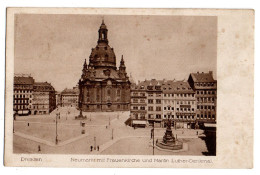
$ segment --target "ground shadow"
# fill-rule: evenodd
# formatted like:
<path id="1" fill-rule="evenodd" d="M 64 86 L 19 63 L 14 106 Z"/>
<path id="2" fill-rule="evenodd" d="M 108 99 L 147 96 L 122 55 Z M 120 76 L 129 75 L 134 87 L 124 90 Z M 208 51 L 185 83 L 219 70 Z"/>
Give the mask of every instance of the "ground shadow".
<path id="1" fill-rule="evenodd" d="M 208 152 L 202 152 L 203 155 L 208 156 L 216 156 L 216 130 L 212 129 L 208 129 L 210 130 L 205 130 L 204 133 L 206 137 L 201 137 L 201 139 L 205 141 L 207 149 L 208 149 Z"/>

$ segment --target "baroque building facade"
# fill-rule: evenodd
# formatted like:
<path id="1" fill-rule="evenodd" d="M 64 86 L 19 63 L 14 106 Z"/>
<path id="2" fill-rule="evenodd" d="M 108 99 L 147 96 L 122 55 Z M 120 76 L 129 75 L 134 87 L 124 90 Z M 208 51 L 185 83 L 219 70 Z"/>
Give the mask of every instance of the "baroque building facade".
<path id="1" fill-rule="evenodd" d="M 79 109 L 83 111 L 125 111 L 130 109 L 130 82 L 126 72 L 126 68 L 123 57 L 123 55 L 121 59 L 119 69 L 117 69 L 116 64 L 116 56 L 113 48 L 108 45 L 109 41 L 107 36 L 108 32 L 107 27 L 104 23 L 103 20 L 98 32 L 98 41 L 96 47 L 92 49 L 91 53 L 89 57 L 89 64 L 85 61 L 83 67 L 82 74 L 78 84 L 79 84 Z"/>
<path id="2" fill-rule="evenodd" d="M 189 77 L 188 81 L 164 80 L 157 80 L 155 79 L 142 81 L 131 85 L 131 108 L 130 112 L 131 124 L 133 126 L 151 126 L 154 124 L 155 127 L 166 127 L 167 121 L 169 118 L 172 122 L 172 126 L 176 128 L 187 128 L 210 127 L 214 127 L 216 122 L 216 111 L 217 105 L 216 101 L 217 97 L 217 81 L 213 79 L 212 71 L 208 73 L 191 73 Z"/>

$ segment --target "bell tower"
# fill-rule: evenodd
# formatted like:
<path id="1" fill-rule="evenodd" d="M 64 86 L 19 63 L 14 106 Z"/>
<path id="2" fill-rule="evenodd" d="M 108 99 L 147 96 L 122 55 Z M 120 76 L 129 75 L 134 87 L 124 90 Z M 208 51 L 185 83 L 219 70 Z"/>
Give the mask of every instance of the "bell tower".
<path id="1" fill-rule="evenodd" d="M 107 33 L 108 31 L 106 26 L 103 19 L 102 22 L 102 23 L 98 32 L 99 32 L 99 34 L 98 45 L 100 43 L 104 43 L 108 44 Z"/>

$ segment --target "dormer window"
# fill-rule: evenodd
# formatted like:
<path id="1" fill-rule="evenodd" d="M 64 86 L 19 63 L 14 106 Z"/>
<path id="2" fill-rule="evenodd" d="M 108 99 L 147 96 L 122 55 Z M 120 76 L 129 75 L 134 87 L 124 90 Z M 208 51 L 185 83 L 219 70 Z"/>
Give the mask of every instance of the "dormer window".
<path id="1" fill-rule="evenodd" d="M 152 90 L 153 88 L 153 86 L 148 86 L 147 88 L 148 90 Z"/>
<path id="2" fill-rule="evenodd" d="M 161 86 L 155 86 L 156 91 L 157 90 L 161 90 Z"/>

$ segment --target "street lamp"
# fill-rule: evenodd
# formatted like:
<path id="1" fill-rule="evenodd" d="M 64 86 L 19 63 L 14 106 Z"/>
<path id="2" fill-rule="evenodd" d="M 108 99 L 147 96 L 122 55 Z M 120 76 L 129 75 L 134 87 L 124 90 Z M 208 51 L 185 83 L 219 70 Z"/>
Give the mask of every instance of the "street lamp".
<path id="1" fill-rule="evenodd" d="M 94 135 L 94 150 L 96 150 L 96 137 Z"/>
<path id="2" fill-rule="evenodd" d="M 57 121 L 59 114 L 58 112 L 56 115 L 56 137 L 55 142 L 57 146 L 58 143 L 58 139 L 57 126 Z"/>
<path id="3" fill-rule="evenodd" d="M 113 130 L 115 129 L 112 129 L 112 141 L 113 139 Z"/>
<path id="4" fill-rule="evenodd" d="M 155 121 L 153 121 L 153 127 L 152 131 L 153 139 L 153 156 L 154 154 L 154 127 Z"/>
<path id="5" fill-rule="evenodd" d="M 14 122 L 16 119 L 16 111 L 13 115 L 13 134 L 15 132 L 14 127 Z"/>

